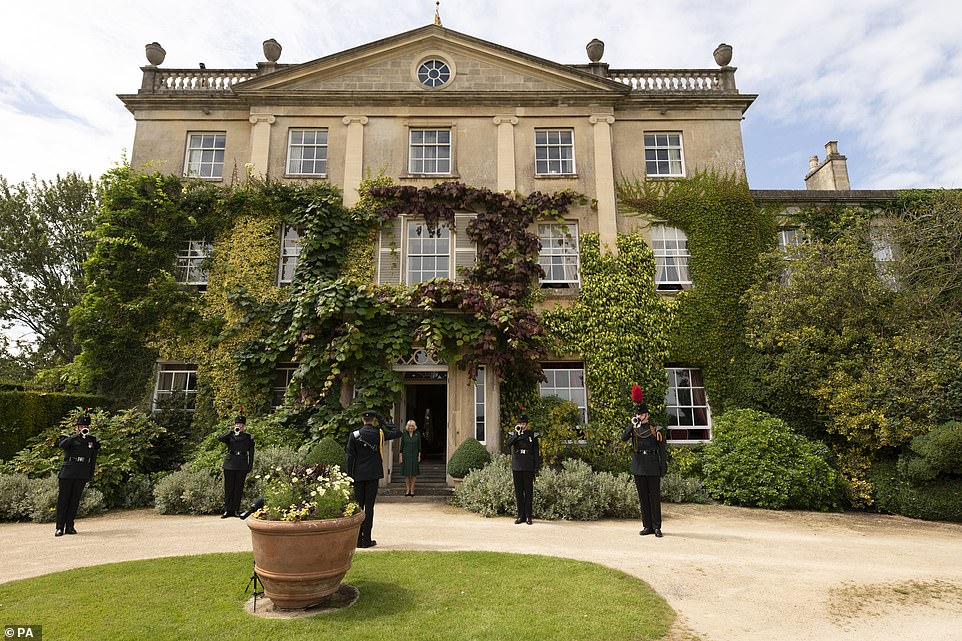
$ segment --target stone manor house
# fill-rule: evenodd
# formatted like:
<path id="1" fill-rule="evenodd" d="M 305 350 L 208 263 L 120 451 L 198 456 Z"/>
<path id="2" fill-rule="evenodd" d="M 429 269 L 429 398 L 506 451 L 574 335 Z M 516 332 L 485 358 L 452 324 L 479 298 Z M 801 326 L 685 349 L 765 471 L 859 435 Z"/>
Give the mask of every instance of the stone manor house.
<path id="1" fill-rule="evenodd" d="M 745 174 L 741 119 L 757 96 L 737 91 L 729 46 L 716 48 L 714 69 L 616 69 L 601 61 L 604 43 L 592 40 L 585 64 L 559 64 L 433 24 L 297 65 L 277 63 L 282 47 L 272 39 L 263 44 L 266 60 L 246 69 L 162 69 L 164 51 L 155 43 L 147 46 L 148 60 L 139 92 L 119 96 L 137 122 L 131 164 L 222 183 L 252 172 L 278 180 L 327 180 L 342 189 L 346 206 L 356 203 L 362 177 L 382 171 L 401 185 L 426 186 L 450 179 L 496 191 L 549 192 L 568 189 L 583 193 L 598 204 L 572 208 L 568 236 L 555 224 L 538 224 L 547 306 L 574 299 L 579 287 L 579 236 L 597 232 L 604 247 L 613 248 L 616 234 L 633 230 L 639 222 L 616 209 L 615 186 L 622 175 L 662 181 L 704 170 Z M 482 372 L 477 381 L 412 346 L 411 358 L 394 366 L 405 373 L 405 391 L 394 413 L 399 422 L 411 417 L 427 428 L 428 453 L 447 458 L 464 439 L 474 436 L 492 450 L 500 448 L 498 384 Z M 379 283 L 415 283 L 438 277 L 456 278 L 456 267 L 474 262 L 474 248 L 465 235 L 467 214 L 452 228 L 428 233 L 421 220 L 399 217 L 387 236 L 400 242 L 381 242 L 376 272 Z M 699 368 L 676 362 L 668 367 L 670 387 L 667 399 L 672 443 L 692 443 L 711 439 L 711 411 Z M 850 192 L 844 158 L 830 142 L 824 162 L 814 158 L 806 192 L 753 192 L 760 199 L 797 200 L 800 204 L 866 198 L 866 192 Z M 657 258 L 656 287 L 667 296 L 692 285 L 687 266 L 687 238 L 679 229 L 656 226 L 642 230 Z M 543 363 L 547 379 L 540 391 L 573 400 L 586 416 L 591 413 L 590 390 L 585 387 L 583 363 L 571 359 Z M 155 398 L 178 391 L 196 392 L 196 365 L 182 362 L 157 363 Z M 201 264 L 211 251 L 207 241 L 184 238 L 177 269 L 180 281 L 203 290 L 205 277 Z M 277 284 L 290 283 L 299 254 L 298 229 L 284 228 L 277 231 Z M 282 399 L 294 365 L 279 366 L 274 391 Z M 788 230 L 781 242 L 793 242 Z"/>

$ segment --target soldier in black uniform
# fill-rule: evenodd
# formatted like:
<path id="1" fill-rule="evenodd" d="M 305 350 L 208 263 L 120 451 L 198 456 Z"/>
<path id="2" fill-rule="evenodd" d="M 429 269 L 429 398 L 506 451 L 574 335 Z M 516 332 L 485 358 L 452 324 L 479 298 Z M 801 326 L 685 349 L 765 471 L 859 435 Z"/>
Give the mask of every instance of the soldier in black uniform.
<path id="1" fill-rule="evenodd" d="M 219 436 L 218 440 L 226 444 L 228 449 L 223 462 L 225 498 L 224 503 L 224 511 L 221 518 L 240 516 L 239 510 L 244 488 L 246 477 L 253 467 L 254 451 L 254 441 L 251 435 L 246 433 L 246 416 L 240 415 L 235 418 L 233 429 Z"/>
<path id="2" fill-rule="evenodd" d="M 541 466 L 541 460 L 539 440 L 540 434 L 530 430 L 528 426 L 528 417 L 521 413 L 514 431 L 510 433 L 506 441 L 506 446 L 513 447 L 512 462 L 513 478 L 517 504 L 517 517 L 514 524 L 520 524 L 524 522 L 531 526 L 533 515 L 533 485 L 535 476 Z"/>
<path id="3" fill-rule="evenodd" d="M 660 499 L 660 480 L 667 472 L 667 450 L 662 433 L 658 428 L 650 424 L 647 405 L 642 401 L 636 404 L 636 413 L 622 435 L 622 442 L 632 438 L 632 450 L 631 471 L 634 477 L 642 514 L 643 528 L 640 532 L 641 536 L 653 534 L 660 539 L 663 535 L 661 529 L 662 521 Z"/>
<path id="4" fill-rule="evenodd" d="M 87 482 L 92 479 L 100 444 L 97 438 L 89 434 L 91 421 L 89 414 L 85 413 L 77 418 L 74 434 L 62 436 L 57 445 L 66 452 L 58 477 L 59 489 L 56 513 L 56 538 L 65 534 L 77 534 L 74 523 L 80 504 L 82 492 Z"/>
<path id="5" fill-rule="evenodd" d="M 357 547 L 368 548 L 376 545 L 376 541 L 372 539 L 374 508 L 380 479 L 384 477 L 382 453 L 384 441 L 399 439 L 403 433 L 393 424 L 372 410 L 362 412 L 362 427 L 351 432 L 347 445 L 347 473 L 353 479 L 355 498 L 365 513 L 365 518 L 359 531 Z M 374 425 L 376 418 L 380 426 Z"/>

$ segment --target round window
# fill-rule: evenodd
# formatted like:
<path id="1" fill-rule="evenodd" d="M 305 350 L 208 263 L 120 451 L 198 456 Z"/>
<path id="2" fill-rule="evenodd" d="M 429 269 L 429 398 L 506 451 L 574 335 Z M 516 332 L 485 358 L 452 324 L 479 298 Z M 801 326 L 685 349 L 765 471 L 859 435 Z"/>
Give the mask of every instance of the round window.
<path id="1" fill-rule="evenodd" d="M 417 77 L 419 82 L 424 86 L 430 88 L 435 88 L 445 84 L 451 79 L 451 71 L 447 63 L 441 60 L 435 59 L 431 59 L 421 63 L 417 70 Z"/>

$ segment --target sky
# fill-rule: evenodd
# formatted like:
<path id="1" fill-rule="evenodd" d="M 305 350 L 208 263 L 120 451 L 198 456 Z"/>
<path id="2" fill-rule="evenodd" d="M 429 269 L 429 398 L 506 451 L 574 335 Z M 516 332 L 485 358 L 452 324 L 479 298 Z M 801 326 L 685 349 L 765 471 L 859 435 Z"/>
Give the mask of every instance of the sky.
<path id="1" fill-rule="evenodd" d="M 802 189 L 812 154 L 824 158 L 824 143 L 835 139 L 847 160 L 853 189 L 962 187 L 962 6 L 957 0 L 728 0 L 660 0 L 441 0 L 440 12 L 444 27 L 564 64 L 587 64 L 585 45 L 594 37 L 606 42 L 603 61 L 618 69 L 715 68 L 711 53 L 721 41 L 732 45 L 738 90 L 760 96 L 744 115 L 743 132 L 749 185 L 756 189 Z M 0 0 L 0 175 L 15 183 L 34 175 L 46 179 L 71 171 L 96 177 L 124 158 L 133 141 L 134 122 L 115 94 L 136 92 L 141 83 L 145 44 L 156 40 L 167 50 L 166 68 L 252 68 L 262 58 L 261 41 L 274 37 L 284 46 L 280 63 L 305 62 L 433 22 L 434 0 L 275 0 L 270 3 L 236 0 L 167 0 L 149 3 L 138 0 Z"/>

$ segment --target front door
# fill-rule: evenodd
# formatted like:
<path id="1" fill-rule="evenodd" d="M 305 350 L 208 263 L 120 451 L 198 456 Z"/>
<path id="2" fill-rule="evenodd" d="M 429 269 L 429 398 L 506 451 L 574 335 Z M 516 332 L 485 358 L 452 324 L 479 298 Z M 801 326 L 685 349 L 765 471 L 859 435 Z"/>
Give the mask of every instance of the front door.
<path id="1" fill-rule="evenodd" d="M 422 442 L 422 459 L 446 463 L 447 433 L 447 387 L 446 380 L 406 380 L 401 417 L 397 426 L 404 431 L 407 420 L 415 420 Z"/>

